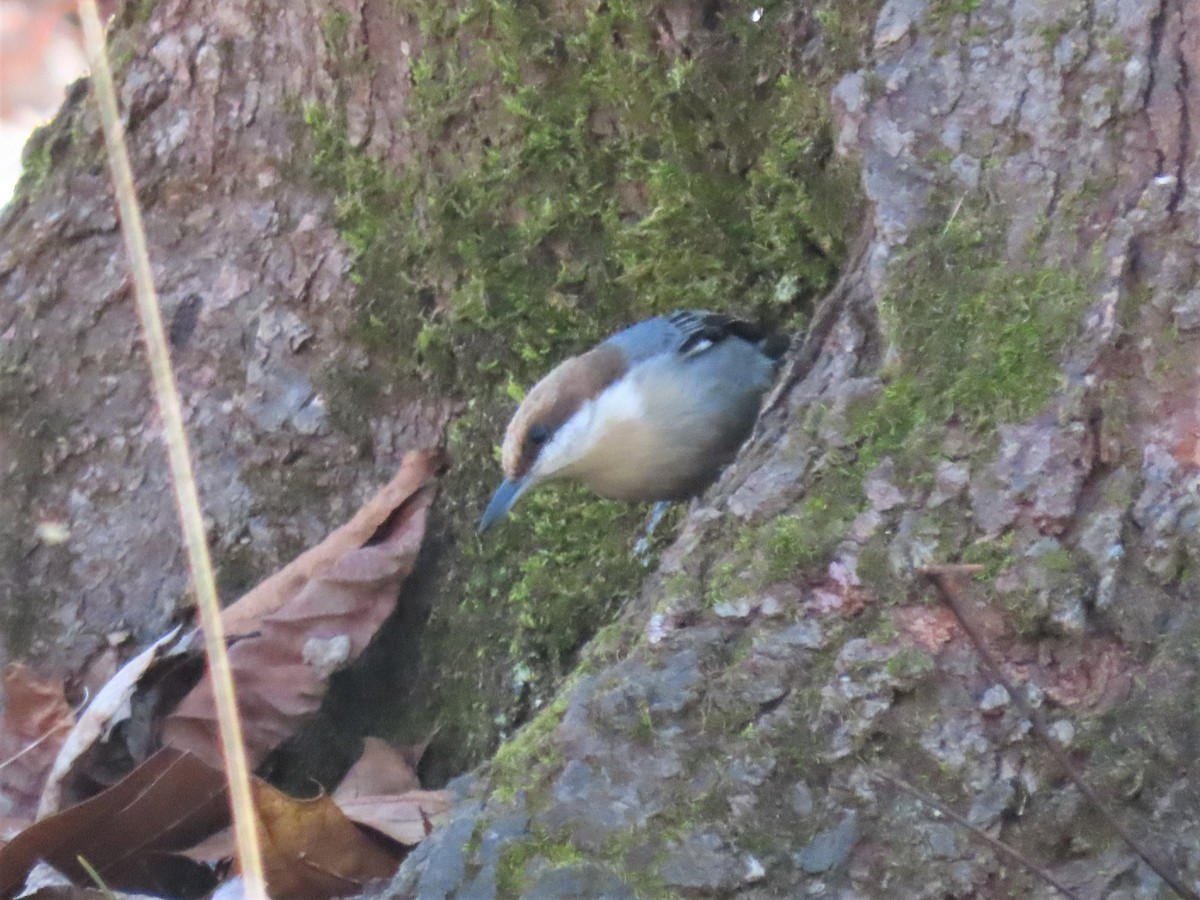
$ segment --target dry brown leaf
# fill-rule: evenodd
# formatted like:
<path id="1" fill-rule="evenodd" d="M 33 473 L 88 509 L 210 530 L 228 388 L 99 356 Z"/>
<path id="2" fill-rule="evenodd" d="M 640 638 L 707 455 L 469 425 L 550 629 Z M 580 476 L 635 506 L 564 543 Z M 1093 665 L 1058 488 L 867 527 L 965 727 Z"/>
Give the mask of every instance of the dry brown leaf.
<path id="1" fill-rule="evenodd" d="M 65 700 L 63 682 L 58 679 L 42 679 L 22 663 L 13 663 L 5 668 L 3 676 L 5 703 L 4 715 L 0 723 L 0 795 L 7 800 L 5 812 L 7 816 L 32 818 L 37 809 L 42 786 L 74 722 L 71 709 Z"/>
<path id="2" fill-rule="evenodd" d="M 347 817 L 357 824 L 373 829 L 406 846 L 412 846 L 424 840 L 434 828 L 444 823 L 451 804 L 450 794 L 445 791 L 412 790 L 400 795 L 376 796 L 364 796 L 339 800 L 338 805 Z"/>
<path id="3" fill-rule="evenodd" d="M 44 818 L 63 808 L 64 785 L 70 778 L 79 759 L 98 742 L 107 737 L 114 727 L 130 716 L 131 700 L 145 673 L 151 666 L 162 658 L 178 651 L 177 637 L 180 629 L 176 628 L 147 648 L 124 665 L 100 690 L 65 737 L 45 783 L 37 809 L 37 818 Z"/>
<path id="4" fill-rule="evenodd" d="M 312 800 L 295 800 L 257 779 L 252 784 L 255 804 L 260 818 L 260 833 L 269 895 L 276 900 L 317 900 L 360 892 L 367 882 L 392 876 L 398 865 L 401 854 L 392 852 L 381 842 L 373 839 L 350 821 L 327 794 Z"/>
<path id="5" fill-rule="evenodd" d="M 362 755 L 339 784 L 333 796 L 339 802 L 361 796 L 398 794 L 421 788 L 414 767 L 420 756 L 419 752 L 414 760 L 411 753 L 403 749 L 397 749 L 377 737 L 365 737 Z"/>
<path id="6" fill-rule="evenodd" d="M 236 839 L 232 826 L 218 831 L 196 844 L 182 851 L 180 854 L 196 862 L 211 864 L 232 861 L 236 855 Z"/>
<path id="7" fill-rule="evenodd" d="M 164 896 L 195 892 L 178 889 L 182 865 L 187 862 L 174 854 L 224 826 L 229 818 L 224 775 L 192 755 L 168 748 L 160 751 L 112 787 L 82 803 L 31 825 L 0 849 L 0 896 L 9 896 L 21 886 L 32 867 L 42 859 L 79 884 L 92 883 L 77 859 L 82 855 L 113 889 L 154 893 Z M 204 877 L 202 867 L 191 865 L 185 877 Z"/>
<path id="8" fill-rule="evenodd" d="M 414 846 L 430 834 L 432 829 L 443 824 L 451 803 L 451 796 L 446 791 L 425 791 L 414 789 L 400 794 L 345 797 L 333 796 L 334 802 L 346 817 L 359 826 L 371 829 L 405 846 Z M 184 856 L 197 862 L 213 864 L 234 859 L 236 850 L 232 828 L 226 828 L 182 852 Z"/>
<path id="9" fill-rule="evenodd" d="M 893 620 L 899 630 L 914 643 L 930 653 L 937 653 L 957 635 L 962 632 L 952 611 L 944 606 L 909 606 L 895 609 L 892 613 Z"/>
<path id="10" fill-rule="evenodd" d="M 18 834 L 27 828 L 32 824 L 32 820 L 29 818 L 6 816 L 0 816 L 0 850 Z"/>
<path id="11" fill-rule="evenodd" d="M 344 813 L 357 824 L 371 828 L 406 846 L 412 846 L 424 839 L 436 824 L 440 824 L 450 804 L 449 795 L 443 791 L 421 791 L 415 768 L 428 744 L 428 739 L 415 746 L 395 748 L 374 736 L 365 739 L 363 753 L 339 785 L 333 797 Z"/>
<path id="12" fill-rule="evenodd" d="M 414 565 L 423 538 L 426 516 L 433 494 L 433 479 L 442 467 L 442 456 L 434 450 L 408 453 L 397 475 L 351 522 L 228 609 L 224 617 L 228 633 L 249 632 L 229 649 L 249 761 L 252 768 L 320 706 L 329 673 L 357 657 L 395 606 L 402 585 Z M 216 767 L 221 765 L 214 704 L 207 675 L 164 722 L 162 736 L 166 745 L 193 752 Z"/>
<path id="13" fill-rule="evenodd" d="M 368 542 L 380 527 L 424 485 L 441 471 L 444 464 L 443 456 L 439 451 L 423 450 L 406 454 L 396 475 L 359 510 L 349 522 L 332 532 L 317 546 L 306 551 L 282 569 L 267 578 L 223 611 L 222 620 L 226 633 L 232 637 L 257 630 L 261 619 L 275 612 L 291 601 L 313 580 L 334 566 L 343 554 L 358 549 Z"/>

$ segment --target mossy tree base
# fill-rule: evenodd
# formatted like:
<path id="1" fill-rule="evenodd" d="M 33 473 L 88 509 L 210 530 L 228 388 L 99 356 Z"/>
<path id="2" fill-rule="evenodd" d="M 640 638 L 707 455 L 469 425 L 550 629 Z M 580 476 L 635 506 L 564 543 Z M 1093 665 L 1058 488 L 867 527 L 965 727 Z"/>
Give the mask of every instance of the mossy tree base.
<path id="1" fill-rule="evenodd" d="M 449 436 L 454 463 L 440 514 L 447 548 L 423 640 L 420 685 L 388 730 L 408 740 L 439 727 L 429 764 L 445 775 L 482 758 L 497 739 L 546 703 L 587 640 L 634 595 L 646 571 L 630 551 L 646 511 L 598 501 L 579 490 L 547 490 L 525 500 L 509 520 L 480 539 L 472 528 L 498 478 L 495 449 L 520 392 L 557 361 L 636 319 L 689 306 L 737 312 L 786 330 L 800 328 L 836 275 L 857 200 L 855 167 L 833 158 L 828 91 L 841 70 L 857 62 L 870 11 L 819 3 L 815 8 L 682 8 L 666 15 L 653 3 L 584 4 L 559 8 L 466 2 L 412 7 L 421 42 L 413 51 L 406 117 L 417 150 L 399 161 L 356 148 L 351 136 L 353 109 L 333 104 L 304 110 L 313 178 L 333 193 L 339 228 L 353 255 L 359 312 L 348 333 L 371 361 L 361 374 L 330 368 L 325 378 L 347 431 L 365 432 L 397 393 L 430 389 L 462 399 L 462 411 Z M 325 21 L 326 43 L 346 68 L 358 67 L 354 25 L 339 12 Z"/>

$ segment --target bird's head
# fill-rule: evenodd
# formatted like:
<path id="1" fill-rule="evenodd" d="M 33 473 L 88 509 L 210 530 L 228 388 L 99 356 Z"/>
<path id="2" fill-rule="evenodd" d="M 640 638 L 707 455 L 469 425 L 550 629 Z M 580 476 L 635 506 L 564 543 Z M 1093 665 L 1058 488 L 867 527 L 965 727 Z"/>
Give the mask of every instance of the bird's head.
<path id="1" fill-rule="evenodd" d="M 479 531 L 487 529 L 505 515 L 523 494 L 540 483 L 569 476 L 572 469 L 588 452 L 589 411 L 594 400 L 611 384 L 625 373 L 627 366 L 624 354 L 614 346 L 602 345 L 586 353 L 566 360 L 557 366 L 530 390 L 509 423 L 502 446 L 502 467 L 505 479 L 492 497 L 479 523 Z"/>

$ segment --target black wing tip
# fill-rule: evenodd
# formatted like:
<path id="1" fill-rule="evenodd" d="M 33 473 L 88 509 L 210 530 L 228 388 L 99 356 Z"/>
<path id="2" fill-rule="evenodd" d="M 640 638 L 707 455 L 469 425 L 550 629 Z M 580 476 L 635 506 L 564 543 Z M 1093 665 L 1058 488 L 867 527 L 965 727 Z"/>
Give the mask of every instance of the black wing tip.
<path id="1" fill-rule="evenodd" d="M 764 336 L 759 343 L 760 350 L 771 360 L 778 361 L 786 354 L 791 345 L 791 339 L 789 335 L 778 333 L 771 333 Z"/>
<path id="2" fill-rule="evenodd" d="M 765 356 L 774 361 L 781 359 L 791 345 L 791 336 L 768 331 L 756 323 L 729 315 L 700 310 L 680 310 L 668 315 L 668 320 L 687 334 L 679 351 L 686 353 L 704 342 L 711 345 L 732 336 L 756 345 Z"/>

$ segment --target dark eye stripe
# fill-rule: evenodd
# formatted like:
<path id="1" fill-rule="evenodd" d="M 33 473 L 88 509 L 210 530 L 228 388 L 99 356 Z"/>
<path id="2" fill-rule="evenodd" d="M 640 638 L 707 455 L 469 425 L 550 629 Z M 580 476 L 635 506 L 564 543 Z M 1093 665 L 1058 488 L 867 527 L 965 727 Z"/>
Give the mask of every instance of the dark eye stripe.
<path id="1" fill-rule="evenodd" d="M 528 440 L 533 444 L 539 446 L 545 443 L 550 438 L 550 430 L 545 424 L 538 424 L 531 427 L 528 433 Z"/>

